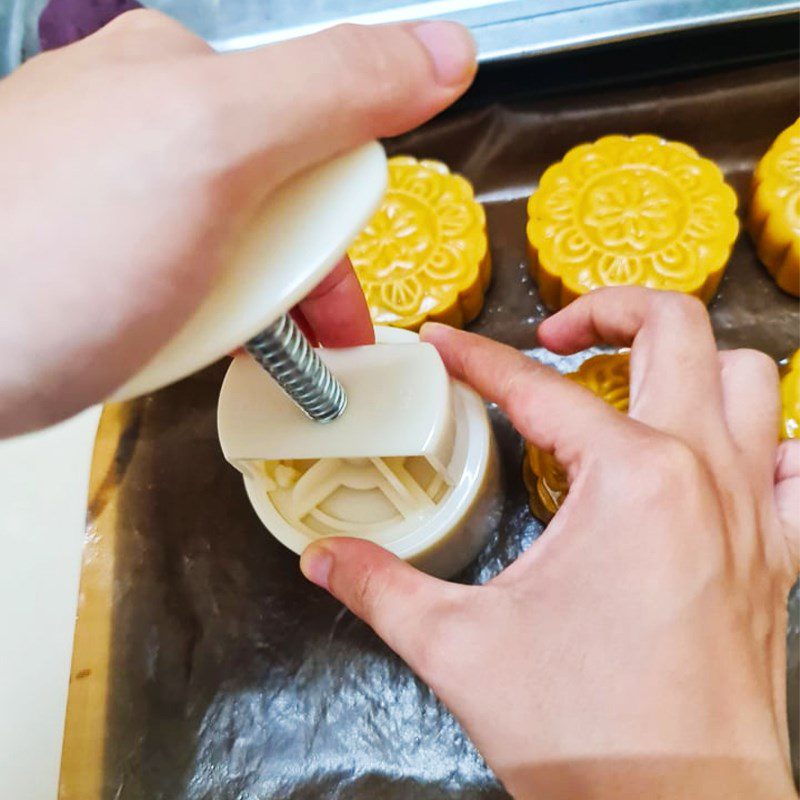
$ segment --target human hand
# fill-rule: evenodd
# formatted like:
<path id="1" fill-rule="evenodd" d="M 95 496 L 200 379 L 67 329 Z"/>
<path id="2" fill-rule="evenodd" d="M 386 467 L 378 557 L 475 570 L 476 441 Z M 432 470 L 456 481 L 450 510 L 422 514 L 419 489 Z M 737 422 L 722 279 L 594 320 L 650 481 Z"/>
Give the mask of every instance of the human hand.
<path id="1" fill-rule="evenodd" d="M 541 538 L 518 560 L 484 587 L 449 584 L 421 574 L 376 545 L 357 539 L 328 539 L 308 547 L 300 562 L 306 577 L 326 588 L 366 622 L 426 681 L 456 716 L 507 789 L 517 798 L 557 799 L 717 798 L 751 800 L 794 797 L 789 760 L 785 689 L 786 599 L 799 565 L 800 442 L 777 443 L 779 420 L 777 369 L 769 357 L 749 350 L 718 353 L 704 305 L 682 295 L 627 288 L 597 291 L 581 298 L 540 325 L 539 341 L 555 353 L 572 353 L 601 342 L 631 348 L 630 416 L 623 415 L 586 390 L 510 348 L 435 324 L 423 327 L 422 337 L 436 346 L 449 370 L 502 408 L 525 438 L 556 456 L 571 480 L 568 497 Z"/>
<path id="2" fill-rule="evenodd" d="M 243 53 L 221 55 L 176 22 L 153 11 L 131 11 L 79 43 L 35 57 L 0 84 L 0 181 L 5 189 L 0 226 L 3 245 L 0 344 L 4 355 L 0 379 L 0 437 L 52 423 L 108 396 L 154 354 L 186 320 L 210 286 L 223 261 L 222 252 L 250 210 L 281 182 L 308 167 L 374 138 L 393 135 L 412 128 L 446 107 L 466 89 L 475 71 L 475 46 L 465 29 L 447 22 L 342 28 Z M 300 308 L 323 345 L 342 346 L 369 342 L 373 334 L 368 311 L 353 271 L 345 261 Z"/>

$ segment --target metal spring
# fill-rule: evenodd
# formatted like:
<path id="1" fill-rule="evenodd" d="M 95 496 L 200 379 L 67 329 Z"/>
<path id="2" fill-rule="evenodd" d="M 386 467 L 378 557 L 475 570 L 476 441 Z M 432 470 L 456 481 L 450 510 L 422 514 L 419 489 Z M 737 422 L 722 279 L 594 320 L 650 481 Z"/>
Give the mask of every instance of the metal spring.
<path id="1" fill-rule="evenodd" d="M 285 392 L 303 411 L 308 417 L 319 422 L 329 422 L 340 416 L 346 408 L 347 398 L 343 388 L 313 349 L 291 317 L 285 315 L 246 343 L 246 351 L 272 376 Z"/>

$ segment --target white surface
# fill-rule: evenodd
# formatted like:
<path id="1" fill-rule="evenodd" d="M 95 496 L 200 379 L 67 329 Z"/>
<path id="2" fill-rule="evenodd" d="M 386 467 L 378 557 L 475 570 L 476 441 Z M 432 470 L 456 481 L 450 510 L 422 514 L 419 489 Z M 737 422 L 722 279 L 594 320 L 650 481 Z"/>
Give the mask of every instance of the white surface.
<path id="1" fill-rule="evenodd" d="M 347 407 L 339 418 L 324 424 L 309 419 L 283 392 L 278 385 L 249 355 L 243 354 L 233 360 L 223 381 L 218 408 L 218 429 L 223 452 L 228 461 L 298 459 L 335 457 L 348 458 L 391 457 L 424 455 L 440 463 L 449 461 L 453 427 L 450 380 L 440 357 L 432 345 L 415 341 L 405 344 L 379 344 L 334 350 L 322 348 L 315 350 L 342 385 L 348 397 Z"/>
<path id="2" fill-rule="evenodd" d="M 127 399 L 153 391 L 187 376 L 235 350 L 302 299 L 327 275 L 369 220 L 383 198 L 387 180 L 386 155 L 378 143 L 372 142 L 343 156 L 314 168 L 291 180 L 270 195 L 231 253 L 220 279 L 199 308 L 173 339 L 136 375 L 114 395 L 113 400 Z"/>
<path id="3" fill-rule="evenodd" d="M 52 429 L 0 443 L 0 607 L 4 610 L 0 631 L 0 796 L 9 800 L 52 800 L 56 797 L 84 535 L 90 462 L 100 410 L 94 408 Z"/>

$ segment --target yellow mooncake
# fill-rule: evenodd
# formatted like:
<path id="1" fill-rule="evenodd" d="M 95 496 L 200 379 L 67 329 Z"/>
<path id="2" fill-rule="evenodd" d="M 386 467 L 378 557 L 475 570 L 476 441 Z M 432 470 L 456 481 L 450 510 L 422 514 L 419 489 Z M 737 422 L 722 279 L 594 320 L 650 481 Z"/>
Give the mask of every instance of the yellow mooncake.
<path id="1" fill-rule="evenodd" d="M 398 156 L 390 159 L 388 188 L 380 208 L 350 248 L 348 254 L 365 293 L 374 323 L 416 330 L 428 319 L 462 328 L 480 313 L 491 274 L 484 208 L 475 200 L 472 185 L 463 177 L 453 173 L 442 162 Z"/>
<path id="2" fill-rule="evenodd" d="M 648 135 L 628 137 L 613 135 L 571 149 L 562 160 L 548 168 L 528 203 L 527 237 L 530 268 L 544 303 L 554 309 L 563 307 L 578 296 L 603 286 L 636 285 L 693 294 L 708 303 L 717 289 L 738 233 L 737 197 L 717 166 L 687 145 Z"/>
<path id="3" fill-rule="evenodd" d="M 544 522 L 548 521 L 560 507 L 568 491 L 568 485 L 565 473 L 552 454 L 540 450 L 531 444 L 527 444 L 523 468 L 523 478 L 529 493 L 529 500 L 532 513 Z M 627 412 L 629 399 L 629 352 L 597 355 L 586 360 L 577 371 L 564 376 L 590 390 L 622 412 Z"/>
<path id="4" fill-rule="evenodd" d="M 800 438 L 800 350 L 797 350 L 784 368 L 781 380 L 781 395 L 782 417 L 781 438 L 786 439 Z"/>
<path id="5" fill-rule="evenodd" d="M 796 296 L 800 296 L 800 119 L 779 135 L 770 149 L 758 164 L 753 177 L 751 197 L 748 213 L 748 230 L 756 246 L 757 254 L 781 289 Z"/>

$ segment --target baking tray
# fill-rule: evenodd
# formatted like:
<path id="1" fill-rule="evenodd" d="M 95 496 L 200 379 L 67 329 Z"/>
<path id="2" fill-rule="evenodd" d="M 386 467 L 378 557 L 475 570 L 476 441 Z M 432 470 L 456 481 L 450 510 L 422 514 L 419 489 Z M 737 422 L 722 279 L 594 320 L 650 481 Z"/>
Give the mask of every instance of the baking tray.
<path id="1" fill-rule="evenodd" d="M 494 800 L 507 797 L 456 722 L 430 692 L 366 626 L 299 575 L 296 558 L 263 530 L 246 499 L 239 475 L 222 459 L 215 431 L 216 398 L 226 365 L 222 362 L 166 390 L 127 405 L 107 407 L 98 433 L 62 768 L 61 800 L 119 800 L 273 798 L 300 800 L 445 800 Z M 576 364 L 537 349 L 535 329 L 546 314 L 527 272 L 525 260 L 525 200 L 546 167 L 574 145 L 610 133 L 654 133 L 690 143 L 718 163 L 744 203 L 752 169 L 777 134 L 798 116 L 796 59 L 709 71 L 701 75 L 603 87 L 557 94 L 526 83 L 525 72 L 503 72 L 494 88 L 485 81 L 459 108 L 411 134 L 387 143 L 390 151 L 443 160 L 470 179 L 486 208 L 495 274 L 483 311 L 471 329 L 531 353 L 565 370 Z M 780 292 L 757 260 L 748 237 L 742 233 L 710 313 L 721 348 L 752 346 L 780 360 L 799 346 L 800 316 L 796 300 Z M 502 523 L 478 559 L 458 579 L 467 583 L 483 583 L 520 555 L 542 532 L 542 525 L 531 517 L 521 476 L 522 443 L 503 416 L 490 408 L 505 470 L 506 497 Z M 790 707 L 796 715 L 800 605 L 794 593 L 789 639 Z"/>
<path id="2" fill-rule="evenodd" d="M 470 27 L 477 41 L 481 62 L 503 61 L 691 29 L 765 20 L 791 19 L 800 7 L 798 0 L 420 0 L 317 0 L 308 3 L 289 0 L 149 0 L 143 4 L 176 18 L 221 51 L 238 50 L 298 36 L 344 21 L 373 24 L 427 17 L 457 20 Z M 5 74 L 39 50 L 38 17 L 47 0 L 5 0 L 0 5 L 0 75 Z"/>

